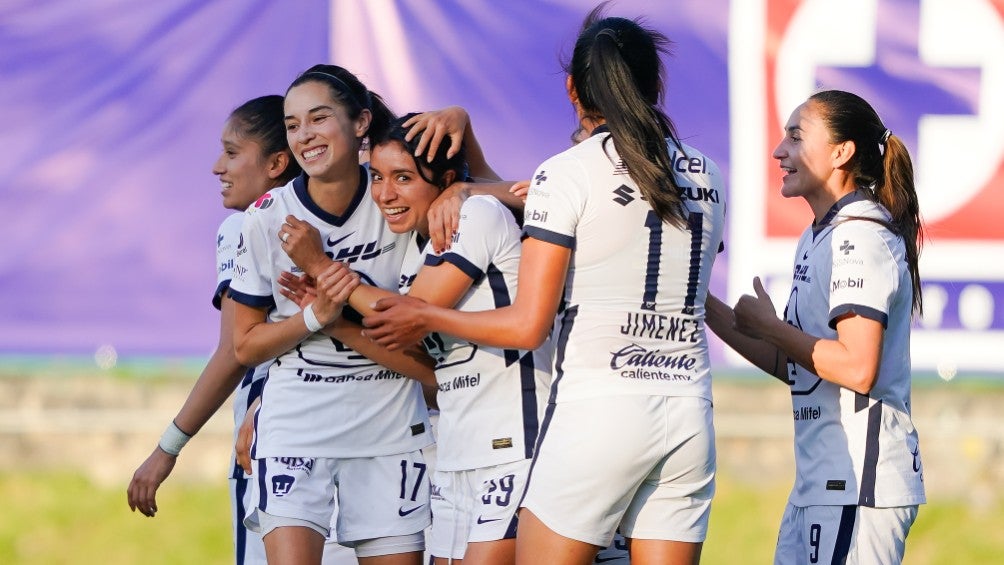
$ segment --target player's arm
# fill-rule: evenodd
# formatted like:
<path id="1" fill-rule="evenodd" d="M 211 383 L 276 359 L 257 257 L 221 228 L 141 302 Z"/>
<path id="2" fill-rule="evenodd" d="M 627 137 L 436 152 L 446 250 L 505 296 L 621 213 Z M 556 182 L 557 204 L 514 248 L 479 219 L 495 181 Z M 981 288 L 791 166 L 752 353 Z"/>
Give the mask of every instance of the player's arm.
<path id="1" fill-rule="evenodd" d="M 234 302 L 225 296 L 221 302 L 220 334 L 216 348 L 187 397 L 161 442 L 135 472 L 127 490 L 129 506 L 133 511 L 138 510 L 144 515 L 152 517 L 157 512 L 156 495 L 158 488 L 173 470 L 180 449 L 187 440 L 196 434 L 222 405 L 238 385 L 247 369 L 237 361 L 232 340 L 233 332 Z"/>
<path id="2" fill-rule="evenodd" d="M 786 368 L 787 360 L 784 352 L 774 345 L 764 340 L 751 337 L 737 330 L 736 325 L 735 314 L 732 308 L 713 295 L 709 293 L 705 306 L 707 326 L 730 347 L 754 365 L 766 373 L 775 377 L 787 384 Z"/>
<path id="3" fill-rule="evenodd" d="M 881 322 L 852 313 L 841 316 L 836 323 L 837 339 L 825 339 L 810 335 L 778 318 L 771 302 L 759 279 L 754 280 L 755 297 L 747 295 L 741 297 L 735 308 L 737 329 L 748 335 L 761 338 L 782 350 L 795 362 L 821 378 L 862 394 L 868 394 L 874 385 L 878 372 L 881 355 L 884 328 Z"/>
<path id="4" fill-rule="evenodd" d="M 267 310 L 237 303 L 235 308 L 234 345 L 237 359 L 242 365 L 253 366 L 274 358 L 290 350 L 313 333 L 330 324 L 338 318 L 347 298 L 359 283 L 359 276 L 340 263 L 333 263 L 316 278 L 317 294 L 310 306 L 294 315 L 277 322 L 267 322 Z"/>
<path id="5" fill-rule="evenodd" d="M 524 240 L 519 270 L 519 290 L 511 306 L 483 312 L 461 312 L 432 305 L 411 297 L 393 297 L 380 300 L 376 305 L 377 312 L 364 320 L 365 334 L 390 349 L 416 342 L 429 333 L 434 331 L 448 334 L 477 343 L 498 347 L 531 350 L 540 346 L 549 335 L 562 293 L 571 254 L 570 248 L 530 237 Z"/>

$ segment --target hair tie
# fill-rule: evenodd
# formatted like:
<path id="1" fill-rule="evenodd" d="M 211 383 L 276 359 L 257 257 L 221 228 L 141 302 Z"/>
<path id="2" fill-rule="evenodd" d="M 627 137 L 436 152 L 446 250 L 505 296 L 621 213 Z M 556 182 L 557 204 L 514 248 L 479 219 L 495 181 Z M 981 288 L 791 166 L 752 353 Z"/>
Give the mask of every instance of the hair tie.
<path id="1" fill-rule="evenodd" d="M 604 28 L 597 33 L 597 37 L 604 35 L 609 37 L 612 39 L 619 49 L 623 49 L 623 43 L 620 38 L 620 34 L 612 29 L 608 28 Z"/>
<path id="2" fill-rule="evenodd" d="M 887 142 L 892 133 L 890 129 L 886 128 L 879 140 L 879 149 L 880 155 L 884 157 L 885 150 L 887 145 Z"/>
<path id="3" fill-rule="evenodd" d="M 334 82 L 336 89 L 347 95 L 359 106 L 366 109 L 371 109 L 371 103 L 369 103 L 369 94 L 367 90 L 367 99 L 365 105 L 362 100 L 361 102 L 352 90 L 346 83 L 336 76 L 326 72 L 320 71 L 310 71 L 303 74 L 303 76 L 314 75 L 324 76 Z"/>

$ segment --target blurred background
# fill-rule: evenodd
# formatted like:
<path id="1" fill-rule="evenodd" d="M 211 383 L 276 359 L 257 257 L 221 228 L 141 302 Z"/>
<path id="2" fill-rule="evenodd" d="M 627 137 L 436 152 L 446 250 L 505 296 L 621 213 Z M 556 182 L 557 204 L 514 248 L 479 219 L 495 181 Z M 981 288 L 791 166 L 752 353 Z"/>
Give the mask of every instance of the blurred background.
<path id="1" fill-rule="evenodd" d="M 251 97 L 282 93 L 299 72 L 320 61 L 348 67 L 399 114 L 457 104 L 467 107 L 490 162 L 505 179 L 527 179 L 542 160 L 566 148 L 577 124 L 564 90 L 563 55 L 569 54 L 582 19 L 596 3 L 585 0 L 163 0 L 5 0 L 0 9 L 0 242 L 0 459 L 0 563 L 227 563 L 230 542 L 225 484 L 230 422 L 221 414 L 191 443 L 163 491 L 162 512 L 153 520 L 128 515 L 124 492 L 133 469 L 146 457 L 215 346 L 219 316 L 209 303 L 215 286 L 214 232 L 226 214 L 211 167 L 220 150 L 220 131 L 230 110 Z M 811 218 L 805 203 L 780 199 L 778 168 L 769 155 L 791 110 L 816 89 L 841 88 L 862 94 L 912 150 L 928 238 L 922 261 L 926 312 L 914 325 L 914 416 L 921 434 L 930 501 L 908 542 L 907 563 L 1004 562 L 1004 416 L 1004 184 L 1004 0 L 668 0 L 616 0 L 609 13 L 644 19 L 676 42 L 667 69 L 665 107 L 683 139 L 716 160 L 727 179 L 730 221 L 724 252 L 714 267 L 713 291 L 733 301 L 760 275 L 781 304 L 787 295 L 794 242 Z M 704 558 L 707 563 L 768 563 L 793 470 L 788 391 L 714 343 L 716 414 L 722 480 Z"/>

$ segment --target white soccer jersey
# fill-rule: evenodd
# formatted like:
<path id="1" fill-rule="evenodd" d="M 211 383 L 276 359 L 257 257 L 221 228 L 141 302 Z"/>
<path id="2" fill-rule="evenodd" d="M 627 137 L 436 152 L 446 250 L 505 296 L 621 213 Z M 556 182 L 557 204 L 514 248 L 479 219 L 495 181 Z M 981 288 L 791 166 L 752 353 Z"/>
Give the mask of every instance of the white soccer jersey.
<path id="1" fill-rule="evenodd" d="M 407 452 L 425 447 L 430 440 L 427 414 L 419 383 L 374 363 L 319 331 L 279 357 L 269 372 L 256 421 L 256 439 L 252 457 L 367 457 Z M 335 260 L 347 263 L 370 284 L 392 289 L 398 281 L 408 235 L 396 235 L 388 229 L 378 208 L 368 194 L 369 173 L 361 166 L 361 178 L 355 197 L 342 217 L 324 212 L 309 196 L 304 175 L 264 195 L 248 209 L 237 254 L 231 292 L 235 301 L 254 307 L 268 307 L 268 321 L 279 321 L 300 312 L 298 306 L 279 294 L 278 277 L 281 271 L 300 272 L 282 249 L 277 235 L 288 214 L 313 224 L 320 231 L 325 251 Z"/>
<path id="2" fill-rule="evenodd" d="M 599 127 L 589 139 L 542 163 L 532 179 L 525 210 L 525 235 L 572 249 L 557 345 L 558 353 L 553 391 L 555 401 L 629 394 L 711 397 L 709 358 L 703 310 L 713 263 L 722 241 L 725 210 L 723 180 L 717 165 L 693 147 L 669 145 L 673 166 L 673 173 L 686 209 L 687 219 L 682 229 L 660 221 L 628 174 L 604 125 Z"/>
<path id="3" fill-rule="evenodd" d="M 836 339 L 836 318 L 850 312 L 881 322 L 885 328 L 877 380 L 869 395 L 863 395 L 824 380 L 793 362 L 788 363 L 788 376 L 792 396 L 795 433 L 796 481 L 789 501 L 796 506 L 825 505 L 857 505 L 879 507 L 916 505 L 925 501 L 918 436 L 910 417 L 911 370 L 909 345 L 912 308 L 912 287 L 902 239 L 876 222 L 860 218 L 890 220 L 885 209 L 856 192 L 841 198 L 818 224 L 807 229 L 800 238 L 795 259 L 792 290 L 785 310 L 785 321 L 811 335 L 825 339 Z"/>
<path id="4" fill-rule="evenodd" d="M 457 471 L 497 465 L 531 457 L 549 384 L 552 348 L 550 340 L 533 352 L 479 345 L 444 334 L 431 334 L 427 339 L 427 348 L 437 361 L 435 370 L 438 386 L 439 420 L 437 426 L 437 471 Z M 490 310 L 510 305 L 515 297 L 521 246 L 520 231 L 511 212 L 495 198 L 487 196 L 472 196 L 462 204 L 458 232 L 454 235 L 451 249 L 441 255 L 433 254 L 427 244 L 425 265 L 452 264 L 470 277 L 474 283 L 455 306 L 456 310 L 469 312 Z"/>
<path id="5" fill-rule="evenodd" d="M 241 233 L 241 229 L 245 214 L 239 211 L 230 215 L 221 224 L 217 233 L 217 248 L 216 252 L 217 270 L 217 284 L 212 303 L 219 310 L 222 304 L 222 300 L 230 285 L 234 273 L 235 257 Z M 238 427 L 243 422 L 248 408 L 260 395 L 271 361 L 246 370 L 243 380 L 236 389 L 233 401 L 234 430 L 235 440 Z M 246 479 L 242 468 L 236 463 L 236 456 L 232 453 L 230 469 L 230 477 L 234 479 Z"/>

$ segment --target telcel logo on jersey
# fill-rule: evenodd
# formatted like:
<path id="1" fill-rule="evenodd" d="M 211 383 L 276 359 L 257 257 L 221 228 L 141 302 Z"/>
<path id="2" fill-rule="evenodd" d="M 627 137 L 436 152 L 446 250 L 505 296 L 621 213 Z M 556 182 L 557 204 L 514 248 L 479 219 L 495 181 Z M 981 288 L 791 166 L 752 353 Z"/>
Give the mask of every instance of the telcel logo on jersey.
<path id="1" fill-rule="evenodd" d="M 832 281 L 832 285 L 831 292 L 838 290 L 850 288 L 863 288 L 863 278 L 848 278 Z"/>
<path id="2" fill-rule="evenodd" d="M 671 156 L 672 165 L 675 170 L 682 173 L 694 173 L 707 174 L 707 163 L 705 157 L 689 157 L 679 153 L 675 148 Z"/>

